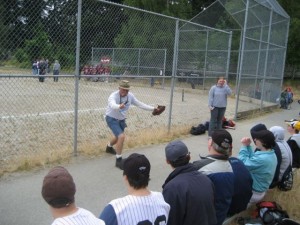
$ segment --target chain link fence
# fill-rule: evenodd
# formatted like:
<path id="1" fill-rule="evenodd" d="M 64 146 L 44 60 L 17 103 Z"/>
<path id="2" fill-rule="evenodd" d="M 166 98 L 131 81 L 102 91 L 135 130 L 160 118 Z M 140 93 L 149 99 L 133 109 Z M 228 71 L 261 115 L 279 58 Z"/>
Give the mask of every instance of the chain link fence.
<path id="1" fill-rule="evenodd" d="M 110 2 L 89 0 L 67 1 L 25 1 L 15 2 L 5 1 L 1 9 L 0 46 L 2 53 L 0 60 L 0 99 L 1 107 L 0 116 L 1 140 L 0 144 L 1 152 L 0 163 L 1 171 L 9 170 L 12 164 L 17 168 L 29 164 L 41 165 L 68 158 L 72 154 L 98 155 L 104 152 L 106 144 L 112 135 L 105 122 L 105 110 L 109 94 L 118 89 L 118 83 L 122 78 L 131 81 L 132 91 L 138 99 L 150 105 L 167 105 L 165 114 L 155 117 L 149 112 L 133 107 L 129 110 L 128 119 L 127 137 L 125 148 L 163 141 L 167 134 L 182 130 L 186 133 L 190 127 L 208 120 L 210 116 L 207 107 L 207 92 L 218 76 L 229 77 L 233 88 L 235 79 L 232 73 L 232 61 L 239 57 L 238 52 L 232 53 L 232 45 L 236 45 L 235 33 L 214 28 L 194 21 L 187 21 Z M 229 101 L 225 117 L 232 118 L 236 116 L 236 100 L 233 96 Z M 246 78 L 243 84 L 245 89 L 256 81 L 258 85 L 267 85 L 264 78 L 257 76 Z M 239 110 L 255 109 L 258 105 L 248 101 L 239 101 Z M 276 85 L 280 85 L 281 79 L 276 77 Z M 59 74 L 57 74 L 57 63 L 59 63 Z M 262 56 L 267 52 L 261 51 Z"/>
<path id="2" fill-rule="evenodd" d="M 243 110 L 239 106 L 243 100 L 257 104 L 261 110 L 266 106 L 277 104 L 280 96 L 283 81 L 286 52 L 288 37 L 288 30 L 290 18 L 276 1 L 261 1 L 249 0 L 245 1 L 227 0 L 217 0 L 209 7 L 200 13 L 192 19 L 193 22 L 207 25 L 211 27 L 217 27 L 224 30 L 229 30 L 233 32 L 233 36 L 230 67 L 230 80 L 236 83 L 236 115 Z"/>

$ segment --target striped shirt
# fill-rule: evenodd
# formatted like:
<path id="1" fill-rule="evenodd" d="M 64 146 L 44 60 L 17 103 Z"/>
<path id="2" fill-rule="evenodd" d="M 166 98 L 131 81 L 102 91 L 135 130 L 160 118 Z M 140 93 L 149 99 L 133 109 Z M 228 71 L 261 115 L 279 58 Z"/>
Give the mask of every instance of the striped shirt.
<path id="1" fill-rule="evenodd" d="M 126 225 L 149 224 L 158 224 L 163 225 L 167 224 L 168 217 L 170 209 L 169 204 L 165 202 L 163 197 L 160 192 L 152 192 L 146 196 L 138 196 L 128 195 L 124 197 L 116 199 L 112 201 L 105 207 L 100 216 L 101 219 L 105 221 L 106 225 Z"/>
<path id="2" fill-rule="evenodd" d="M 94 216 L 91 212 L 87 210 L 82 208 L 78 208 L 78 210 L 74 213 L 70 215 L 64 217 L 58 218 L 55 219 L 51 225 L 105 225 L 104 221 L 101 220 Z"/>

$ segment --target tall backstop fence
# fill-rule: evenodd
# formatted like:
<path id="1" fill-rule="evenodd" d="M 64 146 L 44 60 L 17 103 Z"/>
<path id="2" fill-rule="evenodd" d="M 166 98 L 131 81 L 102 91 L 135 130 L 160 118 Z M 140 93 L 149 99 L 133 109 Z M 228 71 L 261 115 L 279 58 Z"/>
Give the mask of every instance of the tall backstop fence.
<path id="1" fill-rule="evenodd" d="M 281 92 L 284 73 L 286 52 L 288 37 L 288 31 L 290 18 L 276 0 L 265 0 L 267 1 L 251 0 L 242 1 L 236 0 L 217 0 L 209 7 L 192 19 L 193 22 L 207 25 L 213 27 L 221 27 L 225 30 L 231 30 L 233 33 L 233 39 L 231 55 L 230 72 L 230 77 L 235 78 L 236 88 L 236 114 L 240 111 L 239 106 L 240 102 L 247 100 L 255 101 L 260 105 L 260 109 L 266 106 L 266 103 L 275 103 L 277 102 Z"/>
<path id="2" fill-rule="evenodd" d="M 79 1 L 70 1 L 8 2 L 3 3 L 1 17 L 0 47 L 2 51 L 0 58 L 0 101 L 1 105 L 0 116 L 1 139 L 0 144 L 0 165 L 2 172 L 17 161 L 36 163 L 45 163 L 62 158 L 66 155 L 82 153 L 94 155 L 103 151 L 111 135 L 105 123 L 105 110 L 109 94 L 118 89 L 118 82 L 122 79 L 130 80 L 133 92 L 139 100 L 154 106 L 159 104 L 168 106 L 166 112 L 160 116 L 154 116 L 149 112 L 134 107 L 130 109 L 127 121 L 128 125 L 127 131 L 128 135 L 127 147 L 148 143 L 154 143 L 167 133 L 207 121 L 210 116 L 207 107 L 207 92 L 218 76 L 227 77 L 236 95 L 230 98 L 225 117 L 233 118 L 243 111 L 255 109 L 275 104 L 263 95 L 257 103 L 250 94 L 245 98 L 238 98 L 245 93 L 239 90 L 250 90 L 254 81 L 266 88 L 270 80 L 281 83 L 280 77 L 266 79 L 265 75 L 258 74 L 249 76 L 244 75 L 248 62 L 254 65 L 253 61 L 242 57 L 242 53 L 232 47 L 238 42 L 246 46 L 246 41 L 237 41 L 235 32 L 220 26 L 216 29 L 193 20 L 188 21 L 109 2 L 92 0 L 88 1 Z M 269 54 L 270 43 L 268 48 L 262 48 L 254 53 L 262 58 Z M 232 73 L 232 60 L 243 59 L 237 68 L 236 73 Z"/>

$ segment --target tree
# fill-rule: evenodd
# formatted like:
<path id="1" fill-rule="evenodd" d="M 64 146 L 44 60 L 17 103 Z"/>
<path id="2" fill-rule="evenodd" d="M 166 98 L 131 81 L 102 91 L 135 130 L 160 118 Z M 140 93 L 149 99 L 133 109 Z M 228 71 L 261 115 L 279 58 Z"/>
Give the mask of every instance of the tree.
<path id="1" fill-rule="evenodd" d="M 299 53 L 300 45 L 300 2 L 296 0 L 279 0 L 279 2 L 283 8 L 291 18 L 290 21 L 289 34 L 287 52 L 286 65 L 291 67 L 293 72 L 292 73 L 292 80 L 293 78 L 294 80 L 296 71 L 300 68 L 300 51 Z"/>

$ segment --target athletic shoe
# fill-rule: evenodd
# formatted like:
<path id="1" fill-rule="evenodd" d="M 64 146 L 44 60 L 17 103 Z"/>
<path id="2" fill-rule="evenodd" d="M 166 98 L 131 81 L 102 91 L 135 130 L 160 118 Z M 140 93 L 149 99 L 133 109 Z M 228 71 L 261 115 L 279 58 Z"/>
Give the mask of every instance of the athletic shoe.
<path id="1" fill-rule="evenodd" d="M 114 148 L 112 147 L 107 146 L 106 149 L 106 153 L 107 153 L 111 154 L 116 155 L 116 152 Z"/>
<path id="2" fill-rule="evenodd" d="M 117 158 L 116 161 L 116 162 L 115 166 L 122 170 L 123 170 L 123 166 L 124 160 L 122 158 L 121 156 L 121 158 Z"/>

